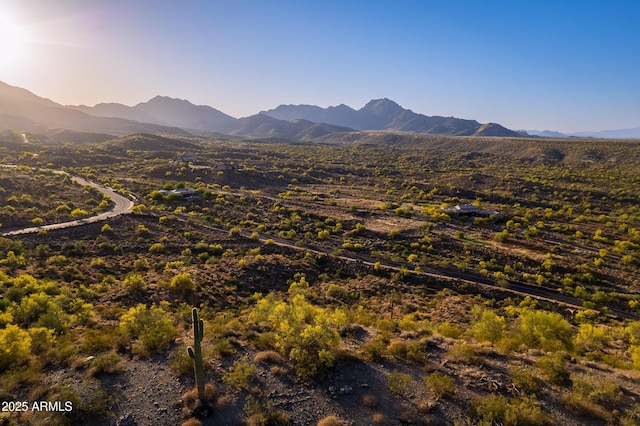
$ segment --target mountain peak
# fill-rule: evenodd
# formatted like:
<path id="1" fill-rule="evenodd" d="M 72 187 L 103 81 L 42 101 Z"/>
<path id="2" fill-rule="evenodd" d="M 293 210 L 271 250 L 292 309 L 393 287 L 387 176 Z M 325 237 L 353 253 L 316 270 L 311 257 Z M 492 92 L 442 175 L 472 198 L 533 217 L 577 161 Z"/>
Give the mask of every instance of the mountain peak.
<path id="1" fill-rule="evenodd" d="M 400 105 L 393 101 L 387 98 L 380 99 L 375 99 L 368 102 L 360 111 L 370 111 L 379 114 L 384 114 L 395 113 L 400 112 L 404 110 Z"/>

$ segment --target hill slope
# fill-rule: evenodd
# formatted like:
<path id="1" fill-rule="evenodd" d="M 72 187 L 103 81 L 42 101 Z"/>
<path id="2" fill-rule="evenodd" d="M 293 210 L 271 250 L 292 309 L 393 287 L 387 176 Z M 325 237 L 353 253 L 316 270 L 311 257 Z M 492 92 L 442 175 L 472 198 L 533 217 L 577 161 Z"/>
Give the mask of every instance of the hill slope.
<path id="1" fill-rule="evenodd" d="M 50 128 L 68 129 L 80 131 L 115 133 L 134 133 L 138 132 L 172 134 L 177 135 L 187 135 L 188 133 L 179 128 L 139 122 L 122 118 L 96 117 L 75 109 L 63 106 L 52 101 L 38 96 L 24 89 L 16 87 L 0 82 L 0 126 L 10 128 L 17 128 L 21 130 L 39 132 Z"/>

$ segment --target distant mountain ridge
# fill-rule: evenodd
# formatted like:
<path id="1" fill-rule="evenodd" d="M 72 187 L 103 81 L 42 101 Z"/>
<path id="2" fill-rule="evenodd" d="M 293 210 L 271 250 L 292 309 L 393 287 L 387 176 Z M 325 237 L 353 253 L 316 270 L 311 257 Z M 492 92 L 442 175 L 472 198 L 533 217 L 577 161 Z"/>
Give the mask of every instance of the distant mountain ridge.
<path id="1" fill-rule="evenodd" d="M 522 130 L 522 132 L 526 132 L 526 134 L 534 136 L 554 138 L 581 137 L 613 139 L 640 139 L 640 127 L 635 128 L 606 130 L 600 131 L 589 131 L 569 133 L 565 133 L 556 131 L 546 130 L 541 131 L 537 130 Z"/>
<path id="2" fill-rule="evenodd" d="M 25 89 L 12 86 L 0 81 L 0 127 L 16 128 L 28 131 L 41 132 L 47 129 L 70 129 L 80 131 L 102 132 L 109 133 L 134 133 L 139 132 L 181 135 L 189 134 L 178 127 L 171 127 L 150 123 L 142 123 L 134 120 L 119 118 L 99 117 L 87 114 L 74 108 L 65 107 L 50 100 L 38 96 Z"/>
<path id="3" fill-rule="evenodd" d="M 515 132 L 495 123 L 480 124 L 476 121 L 452 117 L 428 116 L 411 111 L 386 98 L 372 100 L 358 110 L 343 104 L 333 107 L 323 108 L 311 105 L 285 105 L 244 118 L 235 118 L 209 106 L 193 104 L 187 100 L 158 96 L 134 106 L 128 106 L 116 103 L 103 103 L 92 106 L 64 106 L 38 96 L 26 90 L 0 82 L 0 127 L 36 131 L 68 129 L 76 131 L 119 134 L 148 133 L 185 136 L 192 132 L 207 134 L 224 134 L 237 137 L 307 141 L 314 140 L 335 133 L 362 131 L 406 132 L 463 136 L 477 136 L 522 137 L 521 133 Z"/>
<path id="4" fill-rule="evenodd" d="M 114 117 L 178 127 L 188 130 L 196 130 L 217 131 L 222 128 L 232 128 L 237 119 L 209 106 L 195 105 L 188 101 L 164 96 L 157 96 L 146 102 L 140 103 L 132 107 L 115 103 L 101 103 L 93 107 L 83 106 L 75 107 L 76 109 L 95 116 Z"/>
<path id="5" fill-rule="evenodd" d="M 418 114 L 403 108 L 392 100 L 385 98 L 370 101 L 359 110 L 355 110 L 343 104 L 338 106 L 325 108 L 309 105 L 282 105 L 262 113 L 281 120 L 302 119 L 348 127 L 358 130 L 370 130 L 401 131 L 432 134 L 441 134 L 461 136 L 487 136 L 518 137 L 523 135 L 510 130 L 498 124 L 493 123 L 481 124 L 474 120 L 461 119 L 453 117 L 429 116 Z"/>

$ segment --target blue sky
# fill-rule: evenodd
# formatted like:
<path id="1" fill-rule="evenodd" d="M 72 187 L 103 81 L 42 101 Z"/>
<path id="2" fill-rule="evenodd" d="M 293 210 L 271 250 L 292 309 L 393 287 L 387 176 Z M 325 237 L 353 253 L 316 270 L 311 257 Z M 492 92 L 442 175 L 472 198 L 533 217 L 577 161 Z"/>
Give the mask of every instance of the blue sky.
<path id="1" fill-rule="evenodd" d="M 194 103 L 210 105 L 238 118 L 285 103 L 327 106 L 343 103 L 358 109 L 371 99 L 387 97 L 416 112 L 496 122 L 513 129 L 551 129 L 565 132 L 640 127 L 640 1 L 453 1 L 224 1 L 78 0 L 0 0 L 0 18 L 20 28 L 20 55 L 0 61 L 0 79 L 62 103 L 91 105 L 101 102 L 116 102 L 133 105 L 159 94 L 186 99 Z"/>

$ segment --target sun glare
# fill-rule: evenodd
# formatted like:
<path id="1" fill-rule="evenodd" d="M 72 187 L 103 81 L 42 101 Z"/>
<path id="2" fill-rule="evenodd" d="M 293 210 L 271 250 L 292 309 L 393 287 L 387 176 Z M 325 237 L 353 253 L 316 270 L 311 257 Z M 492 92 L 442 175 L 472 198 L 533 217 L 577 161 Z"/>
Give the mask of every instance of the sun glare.
<path id="1" fill-rule="evenodd" d="M 16 66 L 24 55 L 26 48 L 26 32 L 24 28 L 7 17 L 0 16 L 0 68 L 5 70 Z"/>

